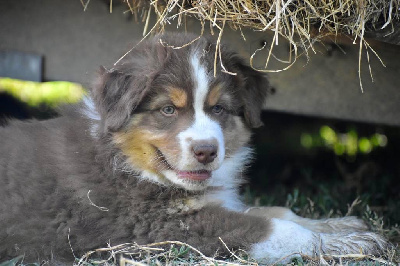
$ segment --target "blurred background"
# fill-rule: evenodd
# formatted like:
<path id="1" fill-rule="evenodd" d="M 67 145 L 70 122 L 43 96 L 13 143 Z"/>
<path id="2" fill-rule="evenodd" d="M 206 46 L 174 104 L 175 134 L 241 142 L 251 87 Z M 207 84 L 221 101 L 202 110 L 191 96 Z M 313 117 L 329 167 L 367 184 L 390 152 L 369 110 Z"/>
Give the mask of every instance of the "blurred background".
<path id="1" fill-rule="evenodd" d="M 352 214 L 368 216 L 379 215 L 386 226 L 393 226 L 400 222 L 400 68 L 400 43 L 387 43 L 371 39 L 367 41 L 380 57 L 362 52 L 360 73 L 363 91 L 360 86 L 359 72 L 359 44 L 353 44 L 353 38 L 343 37 L 334 40 L 328 38 L 314 46 L 314 50 L 303 56 L 288 70 L 268 74 L 272 87 L 262 115 L 265 126 L 254 131 L 252 144 L 257 152 L 254 161 L 247 171 L 248 183 L 242 190 L 244 200 L 251 205 L 286 205 L 301 214 L 315 217 L 345 215 L 353 202 Z M 85 9 L 82 1 L 44 0 L 39 1 L 1 0 L 0 8 L 0 126 L 6 126 L 8 119 L 46 119 L 56 116 L 55 106 L 65 103 L 75 103 L 81 99 L 100 65 L 109 67 L 144 37 L 146 21 L 151 25 L 155 24 L 156 14 L 131 13 L 123 1 L 113 1 L 110 13 L 110 1 L 92 0 Z M 247 59 L 257 50 L 272 42 L 273 33 L 255 31 L 244 27 L 241 32 L 230 30 L 227 26 L 222 39 Z M 290 53 L 290 45 L 282 39 L 274 49 L 274 57 L 267 68 L 279 70 Z M 185 28 L 179 28 L 173 23 L 166 28 L 171 31 L 184 30 L 200 34 L 200 23 L 194 19 L 188 19 Z M 268 51 L 262 50 L 254 58 L 254 67 L 263 68 Z"/>

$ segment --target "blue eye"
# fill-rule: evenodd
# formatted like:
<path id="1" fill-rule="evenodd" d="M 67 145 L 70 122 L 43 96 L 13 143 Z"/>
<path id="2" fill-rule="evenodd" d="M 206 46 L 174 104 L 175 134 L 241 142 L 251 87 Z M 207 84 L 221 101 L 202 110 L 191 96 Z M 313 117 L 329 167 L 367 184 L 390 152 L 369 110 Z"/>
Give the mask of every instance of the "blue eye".
<path id="1" fill-rule="evenodd" d="M 222 105 L 216 104 L 218 105 L 213 106 L 212 108 L 212 112 L 216 114 L 220 114 L 224 109 Z"/>
<path id="2" fill-rule="evenodd" d="M 161 113 L 167 116 L 170 116 L 175 114 L 176 110 L 177 109 L 173 106 L 169 105 L 164 107 L 160 110 L 161 112 Z"/>

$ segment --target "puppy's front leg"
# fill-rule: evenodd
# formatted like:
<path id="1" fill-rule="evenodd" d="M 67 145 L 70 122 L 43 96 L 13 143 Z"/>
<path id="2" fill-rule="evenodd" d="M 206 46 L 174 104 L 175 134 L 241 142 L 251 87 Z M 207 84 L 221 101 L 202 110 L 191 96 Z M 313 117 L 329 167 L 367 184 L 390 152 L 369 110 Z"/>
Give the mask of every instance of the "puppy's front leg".
<path id="1" fill-rule="evenodd" d="M 313 220 L 300 217 L 291 212 L 289 209 L 278 207 L 269 207 L 265 208 L 254 208 L 247 211 L 248 215 L 263 217 L 270 221 L 270 227 L 268 237 L 262 242 L 252 246 L 251 254 L 254 258 L 263 263 L 273 263 L 278 262 L 285 263 L 289 261 L 293 258 L 302 255 L 313 256 L 323 254 L 335 255 L 354 254 L 368 254 L 377 255 L 383 252 L 389 245 L 386 239 L 380 235 L 372 232 L 365 231 L 364 225 L 361 220 L 351 217 L 321 220 Z"/>
<path id="2" fill-rule="evenodd" d="M 301 254 L 311 256 L 318 255 L 318 245 L 320 241 L 320 237 L 319 234 L 313 232 L 301 226 L 294 222 L 275 218 L 273 218 L 269 220 L 270 222 L 269 234 L 263 242 L 254 244 L 250 252 L 251 256 L 261 263 L 269 264 L 278 262 L 283 263 L 289 262 L 292 258 L 301 256 Z"/>

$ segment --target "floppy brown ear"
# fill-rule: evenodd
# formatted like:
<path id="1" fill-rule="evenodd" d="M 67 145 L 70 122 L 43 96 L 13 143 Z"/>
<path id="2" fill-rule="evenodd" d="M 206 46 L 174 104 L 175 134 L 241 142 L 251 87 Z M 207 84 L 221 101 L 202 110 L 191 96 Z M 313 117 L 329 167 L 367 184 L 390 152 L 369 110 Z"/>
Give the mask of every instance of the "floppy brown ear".
<path id="1" fill-rule="evenodd" d="M 131 73 L 125 73 L 121 70 L 115 69 L 108 70 L 102 66 L 98 72 L 98 77 L 92 89 L 92 95 L 95 101 L 98 110 L 101 116 L 104 130 L 114 132 L 120 129 L 129 119 L 131 114 L 145 95 L 147 79 L 146 76 L 135 77 L 133 72 Z"/>
<path id="2" fill-rule="evenodd" d="M 240 74 L 243 75 L 244 83 L 244 90 L 241 91 L 241 98 L 243 102 L 243 111 L 245 120 L 251 128 L 256 128 L 262 126 L 263 124 L 260 117 L 262 109 L 266 99 L 270 86 L 265 74 L 255 70 L 249 66 L 241 62 L 236 66 L 240 69 Z"/>
<path id="3" fill-rule="evenodd" d="M 136 108 L 141 102 L 150 89 L 152 82 L 160 69 L 166 61 L 168 57 L 168 49 L 159 43 L 158 38 L 153 38 L 143 42 L 134 49 L 128 54 L 112 69 L 108 70 L 102 66 L 98 72 L 98 77 L 92 89 L 92 94 L 101 116 L 104 130 L 115 132 L 119 130 L 125 125 Z"/>

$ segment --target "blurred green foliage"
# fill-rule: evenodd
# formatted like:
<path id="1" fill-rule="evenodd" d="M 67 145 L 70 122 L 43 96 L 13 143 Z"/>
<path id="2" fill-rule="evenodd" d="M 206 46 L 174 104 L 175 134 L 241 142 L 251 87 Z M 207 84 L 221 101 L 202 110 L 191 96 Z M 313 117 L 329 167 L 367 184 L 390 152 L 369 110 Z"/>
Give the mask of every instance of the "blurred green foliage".
<path id="1" fill-rule="evenodd" d="M 75 103 L 81 100 L 87 91 L 79 84 L 63 81 L 57 81 L 38 83 L 40 82 L 25 81 L 8 78 L 0 78 L 0 92 L 5 92 L 9 94 L 30 106 L 36 107 L 44 104 L 50 107 L 55 107 L 61 104 L 68 103 Z"/>
<path id="2" fill-rule="evenodd" d="M 388 141 L 386 136 L 382 134 L 376 133 L 368 137 L 360 137 L 356 130 L 352 129 L 346 133 L 339 133 L 330 127 L 324 124 L 320 129 L 318 134 L 303 133 L 300 138 L 300 142 L 303 147 L 309 149 L 319 147 L 326 147 L 334 151 L 335 154 L 339 156 L 346 155 L 350 157 L 354 157 L 359 153 L 364 154 L 368 154 L 374 149 L 378 147 L 385 147 Z"/>
<path id="3" fill-rule="evenodd" d="M 398 163 L 398 152 L 400 148 L 400 127 L 312 117 L 307 117 L 269 111 L 262 114 L 263 123 L 267 126 L 255 129 L 252 142 L 256 155 L 246 174 L 250 182 L 241 190 L 245 202 L 250 205 L 288 206 L 298 214 L 314 218 L 336 216 L 342 216 L 347 213 L 348 205 L 358 198 L 362 202 L 353 210 L 352 215 L 362 216 L 367 204 L 374 211 L 383 216 L 386 225 L 400 224 L 400 186 L 398 180 L 400 176 L 400 167 Z"/>

